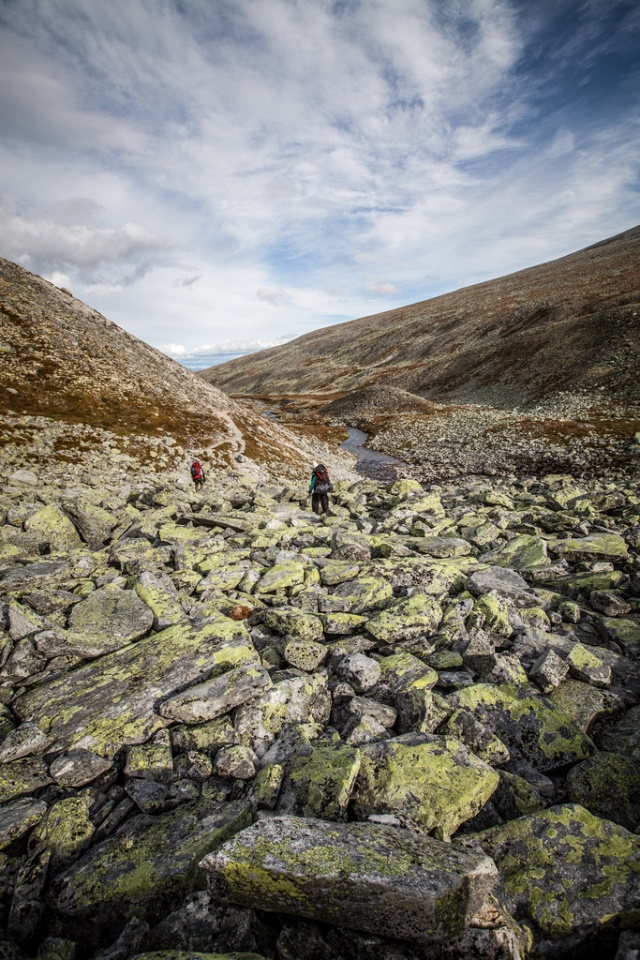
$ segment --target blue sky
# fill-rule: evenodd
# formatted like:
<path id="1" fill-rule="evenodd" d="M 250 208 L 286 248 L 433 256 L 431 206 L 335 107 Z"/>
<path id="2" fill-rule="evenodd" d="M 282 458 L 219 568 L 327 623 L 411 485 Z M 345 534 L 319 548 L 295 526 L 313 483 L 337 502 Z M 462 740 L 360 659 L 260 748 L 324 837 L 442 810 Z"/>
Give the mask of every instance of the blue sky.
<path id="1" fill-rule="evenodd" d="M 0 0 L 0 254 L 54 281 L 146 341 L 191 364 L 277 343 L 329 324 L 387 310 L 563 255 L 640 223 L 640 5 L 634 0 L 142 0 Z"/>

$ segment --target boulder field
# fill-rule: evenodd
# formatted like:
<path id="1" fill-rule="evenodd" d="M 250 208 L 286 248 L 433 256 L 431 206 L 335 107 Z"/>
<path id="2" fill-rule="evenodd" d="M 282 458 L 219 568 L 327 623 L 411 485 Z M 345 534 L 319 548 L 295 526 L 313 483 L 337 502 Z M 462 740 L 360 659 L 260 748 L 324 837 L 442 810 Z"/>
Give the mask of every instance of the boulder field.
<path id="1" fill-rule="evenodd" d="M 303 489 L 229 474 L 197 494 L 162 478 L 65 484 L 20 470 L 6 477 L 0 497 L 0 957 L 10 960 L 188 960 L 437 960 L 593 957 L 632 960 L 640 945 L 640 483 L 629 475 L 582 482 L 568 476 L 471 478 L 424 487 L 416 480 L 337 482 L 328 515 L 315 517 Z"/>

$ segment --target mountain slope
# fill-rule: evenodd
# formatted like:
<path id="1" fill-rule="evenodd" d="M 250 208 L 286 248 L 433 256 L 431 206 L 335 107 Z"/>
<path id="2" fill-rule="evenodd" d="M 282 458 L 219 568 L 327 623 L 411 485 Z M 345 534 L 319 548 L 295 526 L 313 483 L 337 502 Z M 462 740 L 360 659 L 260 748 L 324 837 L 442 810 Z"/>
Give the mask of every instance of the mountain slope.
<path id="1" fill-rule="evenodd" d="M 15 466 L 62 461 L 93 464 L 98 454 L 122 466 L 185 467 L 185 461 L 194 452 L 216 467 L 230 466 L 237 457 L 267 463 L 278 473 L 306 471 L 316 452 L 289 431 L 256 415 L 160 352 L 132 336 L 65 291 L 11 263 L 0 258 L 0 415 L 2 460 Z"/>
<path id="2" fill-rule="evenodd" d="M 384 384 L 440 401 L 487 403 L 509 406 L 537 402 L 556 390 L 590 390 L 602 386 L 610 396 L 639 396 L 640 226 L 571 255 L 413 305 L 315 331 L 289 343 L 200 372 L 200 377 L 234 395 L 253 395 L 343 393 Z"/>

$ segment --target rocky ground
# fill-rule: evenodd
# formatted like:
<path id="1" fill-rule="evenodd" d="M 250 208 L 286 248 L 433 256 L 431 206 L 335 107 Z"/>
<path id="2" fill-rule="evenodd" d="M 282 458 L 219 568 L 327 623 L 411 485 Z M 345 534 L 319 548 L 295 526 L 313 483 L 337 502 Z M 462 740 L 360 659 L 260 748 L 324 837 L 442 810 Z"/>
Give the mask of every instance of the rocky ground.
<path id="1" fill-rule="evenodd" d="M 581 481 L 568 475 L 484 477 L 426 485 L 404 478 L 386 486 L 364 478 L 337 481 L 330 513 L 319 519 L 308 508 L 305 488 L 239 473 L 218 476 L 200 495 L 170 474 L 132 476 L 119 460 L 101 478 L 72 463 L 37 474 L 6 467 L 0 506 L 0 887 L 1 957 L 66 960 L 217 956 L 280 960 L 514 960 L 525 957 L 635 957 L 640 943 L 640 485 L 632 468 Z"/>

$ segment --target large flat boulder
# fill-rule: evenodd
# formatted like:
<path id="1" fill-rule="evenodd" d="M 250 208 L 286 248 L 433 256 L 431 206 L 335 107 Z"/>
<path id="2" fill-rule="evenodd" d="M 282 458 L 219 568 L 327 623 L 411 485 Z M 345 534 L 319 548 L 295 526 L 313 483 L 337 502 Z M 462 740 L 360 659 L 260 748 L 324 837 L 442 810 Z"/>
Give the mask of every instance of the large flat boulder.
<path id="1" fill-rule="evenodd" d="M 156 731 L 170 723 L 156 712 L 156 704 L 194 684 L 243 664 L 256 662 L 258 657 L 246 628 L 242 623 L 221 616 L 199 626 L 180 624 L 119 650 L 113 652 L 86 666 L 39 685 L 14 701 L 12 707 L 21 720 L 32 720 L 55 741 L 51 751 L 80 747 L 111 759 L 123 745 L 144 742 Z"/>
<path id="2" fill-rule="evenodd" d="M 209 888 L 213 898 L 270 911 L 283 912 L 391 938 L 426 943 L 458 935 L 482 905 L 496 882 L 497 873 L 493 861 L 476 849 L 465 850 L 400 829 L 373 824 L 338 824 L 320 820 L 284 816 L 260 821 L 205 857 L 201 864 L 208 875 Z"/>

